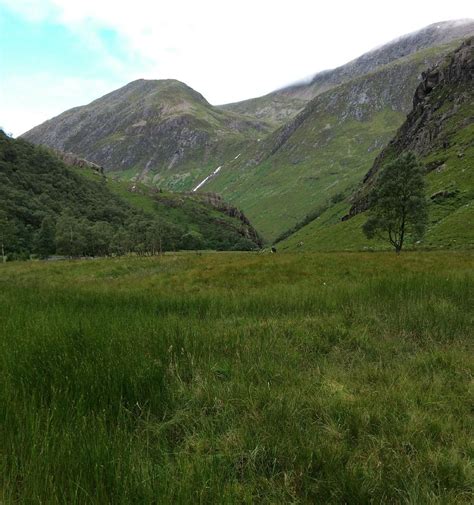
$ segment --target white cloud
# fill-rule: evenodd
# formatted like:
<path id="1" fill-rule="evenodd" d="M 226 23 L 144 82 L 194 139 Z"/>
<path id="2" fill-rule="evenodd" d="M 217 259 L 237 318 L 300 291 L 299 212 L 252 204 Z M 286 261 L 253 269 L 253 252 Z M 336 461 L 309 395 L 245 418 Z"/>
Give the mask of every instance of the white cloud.
<path id="1" fill-rule="evenodd" d="M 431 1 L 428 9 L 426 3 L 404 0 L 388 3 L 372 0 L 321 2 L 313 0 L 241 0 L 237 2 L 205 0 L 176 0 L 172 2 L 147 0 L 122 1 L 94 0 L 3 0 L 10 8 L 35 21 L 52 20 L 63 25 L 100 50 L 107 68 L 113 68 L 126 82 L 138 77 L 180 79 L 199 91 L 212 103 L 224 103 L 260 95 L 323 69 L 339 65 L 374 47 L 400 35 L 440 20 L 474 16 L 474 4 L 469 0 L 446 2 Z M 95 35 L 98 29 L 111 29 L 118 33 L 127 52 L 126 62 L 109 52 Z"/>

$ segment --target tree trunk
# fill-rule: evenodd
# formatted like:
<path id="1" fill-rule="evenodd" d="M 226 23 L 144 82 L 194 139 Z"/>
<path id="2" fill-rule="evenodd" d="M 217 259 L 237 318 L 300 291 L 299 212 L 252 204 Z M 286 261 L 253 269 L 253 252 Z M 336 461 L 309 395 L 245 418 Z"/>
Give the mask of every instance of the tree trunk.
<path id="1" fill-rule="evenodd" d="M 6 263 L 6 259 L 4 245 L 3 240 L 1 246 L 2 258 L 2 262 L 5 263 Z"/>
<path id="2" fill-rule="evenodd" d="M 398 247 L 397 254 L 399 254 L 403 246 L 405 231 L 405 218 L 406 220 L 405 212 L 403 212 L 402 223 L 401 222 L 400 233 L 400 238 L 398 243 Z"/>

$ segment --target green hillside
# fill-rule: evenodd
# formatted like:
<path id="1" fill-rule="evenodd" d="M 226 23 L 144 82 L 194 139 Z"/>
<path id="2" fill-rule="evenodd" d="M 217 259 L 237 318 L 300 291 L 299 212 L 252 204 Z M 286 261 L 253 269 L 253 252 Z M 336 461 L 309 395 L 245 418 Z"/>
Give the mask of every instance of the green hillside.
<path id="1" fill-rule="evenodd" d="M 257 247 L 261 243 L 258 235 L 242 213 L 222 201 L 201 195 L 171 194 L 163 193 L 138 184 L 131 185 L 110 180 L 88 166 L 81 168 L 68 166 L 52 152 L 23 140 L 13 140 L 0 131 L 0 238 L 6 256 L 27 258 L 30 254 L 47 255 L 55 253 L 77 256 L 88 255 L 121 254 L 132 251 L 143 253 L 174 249 L 247 249 Z"/>
<path id="2" fill-rule="evenodd" d="M 455 249 L 474 248 L 474 147 L 471 142 L 468 144 L 453 144 L 449 154 L 443 152 L 444 166 L 441 172 L 433 171 L 426 176 L 427 182 L 429 225 L 425 236 L 417 248 L 446 248 Z M 361 226 L 367 220 L 364 212 L 346 221 L 341 221 L 342 217 L 348 213 L 350 205 L 347 201 L 331 207 L 319 217 L 277 245 L 278 250 L 285 251 L 295 250 L 304 251 L 318 250 L 322 251 L 381 250 L 390 249 L 390 244 L 367 239 L 362 232 Z M 452 140 L 460 140 L 467 131 L 454 136 Z M 464 158 L 458 158 L 458 148 L 464 149 Z M 474 138 L 474 130 L 471 124 L 470 130 L 471 139 Z M 422 160 L 427 163 L 429 158 Z"/>

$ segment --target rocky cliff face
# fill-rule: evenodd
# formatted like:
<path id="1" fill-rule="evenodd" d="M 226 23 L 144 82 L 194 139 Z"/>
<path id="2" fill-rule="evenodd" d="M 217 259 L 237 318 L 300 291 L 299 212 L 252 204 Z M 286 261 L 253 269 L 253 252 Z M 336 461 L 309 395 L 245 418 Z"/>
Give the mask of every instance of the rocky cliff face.
<path id="1" fill-rule="evenodd" d="M 240 233 L 243 237 L 255 243 L 260 247 L 263 245 L 263 241 L 258 232 L 254 229 L 249 220 L 241 210 L 225 201 L 221 196 L 215 193 L 190 193 L 189 195 L 207 204 L 218 211 L 241 222 Z"/>
<path id="2" fill-rule="evenodd" d="M 85 106 L 74 108 L 25 133 L 23 137 L 37 144 L 43 144 L 61 151 L 71 152 L 104 167 L 105 171 L 129 171 L 140 180 L 151 180 L 155 177 L 164 185 L 175 176 L 179 181 L 184 177 L 189 179 L 188 186 L 200 178 L 200 167 L 221 162 L 220 157 L 227 149 L 267 131 L 264 123 L 230 112 L 224 112 L 213 107 L 198 93 L 179 81 L 157 81 L 137 80 Z"/>
<path id="3" fill-rule="evenodd" d="M 458 132 L 474 124 L 474 115 L 471 110 L 474 103 L 474 37 L 469 37 L 461 46 L 439 63 L 422 74 L 422 79 L 415 92 L 411 111 L 393 139 L 375 160 L 373 165 L 364 178 L 362 187 L 356 195 L 348 217 L 367 209 L 367 194 L 381 168 L 387 163 L 405 151 L 411 151 L 417 154 L 420 158 L 425 159 L 432 153 L 445 151 L 452 146 L 453 125 Z M 443 164 L 443 156 L 427 164 L 427 172 Z M 462 157 L 463 153 L 461 148 L 457 156 Z"/>

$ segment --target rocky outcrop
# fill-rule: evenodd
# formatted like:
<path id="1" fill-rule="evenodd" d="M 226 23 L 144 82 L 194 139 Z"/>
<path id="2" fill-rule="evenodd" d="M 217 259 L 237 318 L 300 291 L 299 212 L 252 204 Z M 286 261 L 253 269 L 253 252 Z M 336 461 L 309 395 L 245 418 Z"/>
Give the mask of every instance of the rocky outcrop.
<path id="1" fill-rule="evenodd" d="M 221 196 L 215 193 L 198 193 L 194 192 L 166 193 L 159 189 L 137 184 L 133 184 L 129 187 L 129 191 L 151 196 L 160 206 L 177 209 L 182 208 L 186 208 L 188 203 L 194 204 L 194 213 L 199 208 L 204 208 L 205 212 L 214 214 L 216 210 L 222 217 L 217 219 L 220 226 L 235 230 L 242 237 L 249 240 L 259 247 L 263 246 L 263 239 L 252 225 L 249 220 L 241 210 L 225 201 Z M 223 215 L 233 219 L 223 219 Z"/>
<path id="2" fill-rule="evenodd" d="M 422 74 L 422 80 L 415 92 L 411 111 L 393 139 L 375 160 L 373 165 L 369 171 L 364 177 L 362 187 L 353 198 L 353 204 L 348 215 L 342 219 L 347 219 L 367 209 L 368 203 L 367 195 L 378 173 L 385 164 L 406 151 L 412 151 L 420 157 L 425 157 L 432 151 L 445 149 L 450 146 L 450 140 L 446 124 L 454 116 L 467 104 L 472 104 L 474 100 L 474 37 L 469 37 L 461 46 L 439 63 Z M 474 122 L 474 117 L 467 115 L 458 127 L 465 127 Z M 443 162 L 439 161 L 426 167 L 428 171 L 439 169 Z M 458 153 L 461 158 L 463 153 Z"/>
<path id="3" fill-rule="evenodd" d="M 227 215 L 238 219 L 246 225 L 250 225 L 250 221 L 246 217 L 242 211 L 223 200 L 221 196 L 215 193 L 191 193 L 191 194 L 205 202 L 210 205 L 217 210 L 226 214 Z"/>
<path id="4" fill-rule="evenodd" d="M 240 231 L 243 236 L 261 246 L 263 245 L 263 241 L 258 232 L 254 229 L 249 220 L 241 210 L 225 201 L 221 196 L 215 193 L 190 193 L 194 198 L 198 198 L 218 211 L 223 213 L 228 216 L 239 220 L 242 224 Z"/>
<path id="5" fill-rule="evenodd" d="M 78 168 L 86 168 L 98 173 L 103 176 L 104 174 L 104 168 L 97 164 L 82 158 L 81 158 L 70 152 L 66 153 L 57 150 L 53 150 L 56 155 L 67 165 Z"/>
<path id="6" fill-rule="evenodd" d="M 410 150 L 421 156 L 426 155 L 442 137 L 444 122 L 456 112 L 463 103 L 472 99 L 472 88 L 474 81 L 474 36 L 464 42 L 457 50 L 441 62 L 422 74 L 422 80 L 416 89 L 413 101 L 413 107 L 406 120 L 389 146 L 389 149 L 398 154 L 405 150 Z M 371 178 L 374 172 L 383 164 L 385 151 L 380 154 L 372 170 L 367 174 L 365 181 Z M 463 83 L 467 85 L 466 91 L 461 89 Z M 436 113 L 443 107 L 442 115 Z M 456 89 L 456 94 L 451 93 Z"/>

